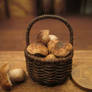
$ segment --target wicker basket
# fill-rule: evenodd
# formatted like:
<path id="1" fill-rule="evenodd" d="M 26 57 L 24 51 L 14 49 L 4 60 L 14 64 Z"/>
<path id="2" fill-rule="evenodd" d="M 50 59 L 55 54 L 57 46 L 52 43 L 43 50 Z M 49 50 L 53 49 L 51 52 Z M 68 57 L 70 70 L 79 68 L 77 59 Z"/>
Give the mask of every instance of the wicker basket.
<path id="1" fill-rule="evenodd" d="M 32 27 L 37 21 L 45 19 L 54 19 L 58 20 L 62 22 L 67 26 L 70 33 L 70 42 L 73 46 L 73 32 L 71 27 L 64 18 L 58 16 L 52 15 L 42 15 L 44 16 L 40 16 L 34 19 L 31 23 L 32 24 L 29 24 L 26 35 L 26 45 L 25 52 L 24 50 L 26 60 L 27 70 L 29 74 L 29 75 L 32 79 L 33 80 L 37 82 L 42 85 L 51 86 L 52 86 L 64 83 L 70 75 L 72 68 L 72 64 L 73 50 L 67 57 L 61 58 L 60 58 L 57 60 L 52 61 L 54 62 L 50 61 L 42 61 L 41 57 L 33 56 L 35 55 L 30 55 L 27 51 L 27 47 L 30 43 L 29 42 L 29 34 Z"/>

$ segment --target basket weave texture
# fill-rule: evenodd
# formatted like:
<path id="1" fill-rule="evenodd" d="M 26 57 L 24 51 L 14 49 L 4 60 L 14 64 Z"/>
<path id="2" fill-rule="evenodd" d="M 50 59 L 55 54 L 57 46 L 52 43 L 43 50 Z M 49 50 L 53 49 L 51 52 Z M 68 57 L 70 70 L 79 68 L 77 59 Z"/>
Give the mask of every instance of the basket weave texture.
<path id="1" fill-rule="evenodd" d="M 54 15 L 42 15 L 44 16 L 40 16 L 36 18 L 29 24 L 26 35 L 26 47 L 24 51 L 25 55 L 26 62 L 27 68 L 27 70 L 29 74 L 30 78 L 36 82 L 37 82 L 42 85 L 51 86 L 57 85 L 59 84 L 63 84 L 67 79 L 70 75 L 72 70 L 72 63 L 73 51 L 67 56 L 63 58 L 59 58 L 59 59 L 52 61 L 54 62 L 50 61 L 44 61 L 39 57 L 29 54 L 27 50 L 27 46 L 30 44 L 29 41 L 29 34 L 32 27 L 35 22 L 36 22 L 43 19 L 56 19 L 62 22 L 67 26 L 70 33 L 70 42 L 73 46 L 73 32 L 71 27 L 64 18 Z"/>

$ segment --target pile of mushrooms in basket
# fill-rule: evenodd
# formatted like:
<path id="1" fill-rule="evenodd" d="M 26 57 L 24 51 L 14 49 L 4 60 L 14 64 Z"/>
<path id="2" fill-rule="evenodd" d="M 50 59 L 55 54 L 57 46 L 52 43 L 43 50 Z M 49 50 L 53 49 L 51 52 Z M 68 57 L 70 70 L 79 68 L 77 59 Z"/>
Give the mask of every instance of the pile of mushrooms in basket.
<path id="1" fill-rule="evenodd" d="M 58 37 L 56 35 L 50 34 L 50 31 L 48 30 L 42 30 L 38 33 L 37 38 L 37 40 L 36 41 L 31 43 L 27 48 L 28 53 L 35 56 L 42 57 L 40 58 L 44 60 L 42 61 L 53 61 L 59 58 L 61 58 L 65 57 L 69 55 L 73 49 L 72 44 L 70 43 L 62 43 L 62 41 L 60 41 Z"/>

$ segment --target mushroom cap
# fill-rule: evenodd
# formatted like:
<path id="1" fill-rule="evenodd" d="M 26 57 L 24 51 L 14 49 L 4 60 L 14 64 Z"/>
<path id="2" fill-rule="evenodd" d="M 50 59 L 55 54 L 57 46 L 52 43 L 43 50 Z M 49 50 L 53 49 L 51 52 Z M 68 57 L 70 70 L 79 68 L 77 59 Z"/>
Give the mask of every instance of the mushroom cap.
<path id="1" fill-rule="evenodd" d="M 9 67 L 8 63 L 4 64 L 0 67 L 0 84 L 2 88 L 6 90 L 11 89 L 12 85 L 12 83 L 8 74 L 9 68 Z"/>
<path id="2" fill-rule="evenodd" d="M 58 40 L 51 40 L 48 42 L 48 46 L 47 44 L 49 52 L 53 52 L 51 51 L 54 50 L 56 43 L 60 41 Z"/>
<path id="3" fill-rule="evenodd" d="M 71 43 L 66 43 L 65 45 L 65 49 L 68 51 L 72 51 L 73 47 Z"/>
<path id="4" fill-rule="evenodd" d="M 59 48 L 61 49 L 56 50 L 58 49 L 55 49 L 51 52 L 57 57 L 63 57 L 67 56 L 70 52 L 63 48 Z"/>
<path id="5" fill-rule="evenodd" d="M 64 48 L 64 44 L 60 41 L 58 41 L 55 45 L 55 47 L 53 48 L 57 49 Z"/>
<path id="6" fill-rule="evenodd" d="M 72 50 L 73 49 L 71 44 L 69 43 L 65 43 L 65 44 L 58 40 L 52 40 L 54 41 L 50 41 L 48 44 L 49 51 L 57 57 L 66 57 L 68 54 L 69 56 L 69 54 Z"/>
<path id="7" fill-rule="evenodd" d="M 45 59 L 46 61 L 50 61 L 51 60 L 52 61 L 56 59 L 55 55 L 51 54 L 50 54 L 46 56 Z"/>
<path id="8" fill-rule="evenodd" d="M 39 54 L 45 56 L 48 54 L 48 50 L 46 46 L 44 44 L 40 43 L 31 43 L 27 48 L 27 50 L 29 53 L 34 55 Z"/>
<path id="9" fill-rule="evenodd" d="M 8 74 L 6 74 L 6 77 L 8 77 L 4 80 L 2 80 L 3 82 L 1 85 L 3 89 L 8 90 L 10 90 L 11 89 L 13 85 Z"/>
<path id="10" fill-rule="evenodd" d="M 49 35 L 50 31 L 48 30 L 41 30 L 38 35 L 37 38 L 38 42 L 43 42 L 41 43 L 47 44 L 49 41 L 50 40 Z"/>
<path id="11" fill-rule="evenodd" d="M 58 37 L 55 35 L 49 35 L 50 40 L 58 40 Z"/>
<path id="12" fill-rule="evenodd" d="M 24 70 L 19 68 L 20 69 L 14 69 L 9 71 L 9 73 L 8 73 L 10 78 L 13 83 L 20 82 L 24 81 L 26 77 L 26 74 Z"/>

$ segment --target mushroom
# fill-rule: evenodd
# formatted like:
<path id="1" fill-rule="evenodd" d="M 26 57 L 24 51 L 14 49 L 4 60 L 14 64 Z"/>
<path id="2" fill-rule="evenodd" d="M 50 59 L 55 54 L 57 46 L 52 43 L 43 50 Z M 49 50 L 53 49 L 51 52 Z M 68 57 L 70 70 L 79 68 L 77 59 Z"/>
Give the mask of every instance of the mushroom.
<path id="1" fill-rule="evenodd" d="M 12 83 L 8 74 L 9 68 L 8 62 L 7 64 L 2 65 L 0 68 L 0 85 L 3 89 L 7 90 L 12 88 Z"/>
<path id="2" fill-rule="evenodd" d="M 49 35 L 50 40 L 58 40 L 58 37 L 55 35 Z"/>
<path id="3" fill-rule="evenodd" d="M 54 50 L 56 43 L 60 41 L 58 40 L 51 40 L 48 42 L 48 46 L 47 44 L 49 52 L 53 52 L 51 51 Z"/>
<path id="4" fill-rule="evenodd" d="M 69 53 L 70 52 L 65 50 L 67 49 L 61 48 L 59 49 L 54 49 L 52 53 L 57 57 L 64 57 L 68 55 Z"/>
<path id="5" fill-rule="evenodd" d="M 48 60 L 52 61 L 56 59 L 55 55 L 51 54 L 48 55 L 44 58 L 47 62 Z"/>
<path id="6" fill-rule="evenodd" d="M 71 43 L 67 43 L 66 42 L 65 47 L 66 50 L 71 52 L 73 49 L 72 44 Z"/>
<path id="7" fill-rule="evenodd" d="M 54 50 L 52 52 L 55 56 L 60 57 L 65 57 L 70 54 L 70 53 L 72 50 L 73 49 L 71 44 L 70 43 L 66 43 L 62 45 L 59 44 L 61 43 L 57 43 Z M 60 46 L 59 47 L 59 45 L 60 45 Z"/>
<path id="8" fill-rule="evenodd" d="M 48 54 L 48 50 L 46 46 L 41 43 L 32 43 L 27 47 L 27 51 L 31 54 L 35 55 L 39 55 L 46 56 Z"/>
<path id="9" fill-rule="evenodd" d="M 46 45 L 50 39 L 49 36 L 49 32 L 51 31 L 47 30 L 41 30 L 37 37 L 38 42 L 41 42 L 45 44 Z"/>
<path id="10" fill-rule="evenodd" d="M 72 50 L 72 45 L 69 43 L 65 43 L 64 45 L 61 41 L 57 40 L 53 40 L 49 42 L 48 45 L 49 52 L 50 52 L 56 56 L 57 57 L 66 57 L 68 54 L 69 56 L 69 54 Z"/>
<path id="11" fill-rule="evenodd" d="M 16 83 L 23 82 L 26 78 L 26 74 L 24 70 L 20 68 L 18 69 L 14 69 L 9 71 L 8 73 L 10 78 L 12 82 L 12 83 Z"/>

